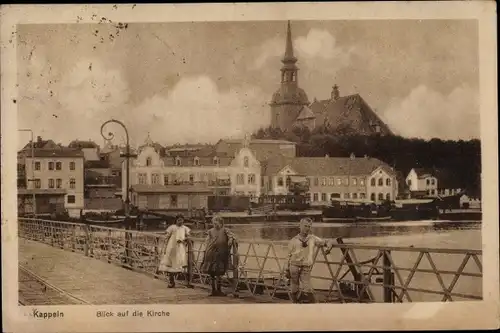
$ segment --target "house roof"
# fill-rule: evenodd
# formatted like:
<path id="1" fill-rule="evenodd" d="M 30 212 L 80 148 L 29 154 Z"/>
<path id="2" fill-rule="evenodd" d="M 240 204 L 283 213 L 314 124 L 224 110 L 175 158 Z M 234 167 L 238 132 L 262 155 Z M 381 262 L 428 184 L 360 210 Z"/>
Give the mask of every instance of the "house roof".
<path id="1" fill-rule="evenodd" d="M 68 192 L 67 191 L 66 189 L 18 189 L 18 195 L 32 195 L 33 193 L 36 195 L 64 195 Z"/>
<path id="2" fill-rule="evenodd" d="M 418 178 L 421 179 L 429 177 L 437 177 L 438 170 L 434 168 L 414 168 L 414 170 Z"/>
<path id="3" fill-rule="evenodd" d="M 386 171 L 390 173 L 394 173 L 393 169 L 383 162 L 375 158 L 366 158 L 332 157 L 302 157 L 288 158 L 279 156 L 269 159 L 263 163 L 263 175 L 274 175 L 285 167 L 290 166 L 293 170 L 302 175 L 335 176 L 339 176 L 350 175 L 354 176 L 369 175 L 380 166 Z"/>
<path id="4" fill-rule="evenodd" d="M 250 145 L 255 144 L 289 144 L 296 145 L 296 143 L 291 141 L 283 140 L 262 139 L 251 139 L 249 143 Z M 220 139 L 218 143 L 238 144 L 242 144 L 243 140 L 241 139 Z"/>
<path id="5" fill-rule="evenodd" d="M 91 148 L 99 148 L 99 146 L 94 142 L 90 140 L 86 141 L 74 140 L 70 142 L 71 143 L 67 146 L 70 148 L 78 149 Z"/>
<path id="6" fill-rule="evenodd" d="M 59 147 L 53 140 L 43 140 L 39 137 L 34 143 L 34 149 L 51 149 Z M 32 149 L 31 148 L 31 141 L 30 141 L 23 147 L 21 151 L 28 150 Z"/>
<path id="7" fill-rule="evenodd" d="M 139 193 L 210 193 L 213 191 L 204 183 L 196 183 L 192 184 L 168 185 L 167 186 L 159 185 L 150 185 L 140 184 L 132 185 L 132 191 Z"/>
<path id="8" fill-rule="evenodd" d="M 71 157 L 75 158 L 84 157 L 83 151 L 76 149 L 67 148 L 59 147 L 61 148 L 49 149 L 34 149 L 34 156 L 39 158 L 62 157 Z M 31 151 L 23 151 L 19 153 L 23 155 L 27 158 L 31 158 Z"/>
<path id="9" fill-rule="evenodd" d="M 353 95 L 343 96 L 336 99 L 316 100 L 309 106 L 316 117 L 316 123 L 338 127 L 347 125 L 354 129 L 358 134 L 377 134 L 376 127 L 378 125 L 380 130 L 379 134 L 391 136 L 392 132 L 389 128 L 370 107 L 358 93 Z"/>

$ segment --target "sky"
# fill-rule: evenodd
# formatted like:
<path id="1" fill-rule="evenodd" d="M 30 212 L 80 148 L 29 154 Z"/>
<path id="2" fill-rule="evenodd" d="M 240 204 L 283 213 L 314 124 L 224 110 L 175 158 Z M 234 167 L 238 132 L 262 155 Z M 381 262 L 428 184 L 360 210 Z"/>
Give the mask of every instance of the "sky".
<path id="1" fill-rule="evenodd" d="M 122 120 L 128 128 L 132 145 L 142 144 L 149 133 L 153 140 L 163 144 L 213 142 L 225 137 L 240 137 L 270 123 L 269 100 L 279 86 L 281 59 L 285 49 L 286 21 L 238 22 L 132 23 L 120 28 L 113 24 L 64 24 L 18 25 L 18 127 L 34 129 L 35 135 L 64 144 L 76 139 L 103 142 L 100 132 L 101 123 L 112 118 Z M 351 21 L 291 21 L 295 54 L 298 58 L 299 84 L 307 93 L 310 101 L 329 98 L 332 86 L 337 83 L 341 95 L 359 93 L 395 133 L 408 137 L 452 139 L 480 138 L 479 109 L 478 26 L 475 20 L 355 20 Z M 110 124 L 104 131 L 115 133 L 115 143 L 124 143 L 124 131 Z"/>

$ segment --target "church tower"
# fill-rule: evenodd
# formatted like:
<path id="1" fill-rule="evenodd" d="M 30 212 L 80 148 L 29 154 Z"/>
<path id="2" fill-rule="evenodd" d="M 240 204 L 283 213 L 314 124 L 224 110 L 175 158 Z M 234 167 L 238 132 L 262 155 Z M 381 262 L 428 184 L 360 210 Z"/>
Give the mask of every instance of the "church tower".
<path id="1" fill-rule="evenodd" d="M 290 21 L 288 21 L 285 51 L 282 61 L 281 76 L 281 84 L 278 90 L 274 93 L 270 104 L 271 110 L 271 126 L 277 128 L 284 130 L 291 130 L 302 108 L 310 104 L 306 93 L 298 85 L 298 74 L 297 59 L 294 55 L 291 32 Z"/>

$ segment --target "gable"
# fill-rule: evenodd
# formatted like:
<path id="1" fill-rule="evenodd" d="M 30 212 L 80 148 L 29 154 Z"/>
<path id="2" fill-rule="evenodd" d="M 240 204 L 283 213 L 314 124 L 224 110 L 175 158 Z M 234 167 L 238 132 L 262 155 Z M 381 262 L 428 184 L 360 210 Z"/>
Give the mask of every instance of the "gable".
<path id="1" fill-rule="evenodd" d="M 279 175 L 297 175 L 298 173 L 289 165 L 288 165 L 283 168 L 283 169 L 278 172 Z"/>
<path id="2" fill-rule="evenodd" d="M 260 168 L 260 163 L 250 149 L 246 148 L 241 148 L 231 163 L 231 166 L 245 167 L 245 160 L 249 161 L 248 162 L 248 168 Z"/>
<path id="3" fill-rule="evenodd" d="M 136 160 L 135 161 L 135 166 L 147 166 L 148 162 L 148 160 L 151 162 L 149 166 L 163 166 L 163 162 L 160 157 L 160 156 L 153 147 L 147 146 L 149 147 L 144 147 L 142 151 L 139 154 Z"/>

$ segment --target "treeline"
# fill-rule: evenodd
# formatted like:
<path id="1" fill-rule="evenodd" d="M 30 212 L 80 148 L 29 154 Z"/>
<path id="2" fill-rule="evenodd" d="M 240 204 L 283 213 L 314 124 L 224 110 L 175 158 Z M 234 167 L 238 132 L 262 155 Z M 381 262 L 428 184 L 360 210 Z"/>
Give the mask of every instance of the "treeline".
<path id="1" fill-rule="evenodd" d="M 380 159 L 396 169 L 405 177 L 411 169 L 416 167 L 425 168 L 435 168 L 444 169 L 451 173 L 458 186 L 467 189 L 469 193 L 476 196 L 480 194 L 481 152 L 480 140 L 475 139 L 466 141 L 460 140 L 456 141 L 436 139 L 427 140 L 397 136 L 382 136 L 378 135 L 366 136 L 358 135 L 348 128 L 332 130 L 322 127 L 310 131 L 306 128 L 297 128 L 290 132 L 284 132 L 279 129 L 269 127 L 257 131 L 252 137 L 262 139 L 282 139 L 297 142 L 297 156 L 305 156 L 318 157 L 328 155 L 334 157 L 348 157 L 352 153 L 358 157 L 367 156 Z"/>

